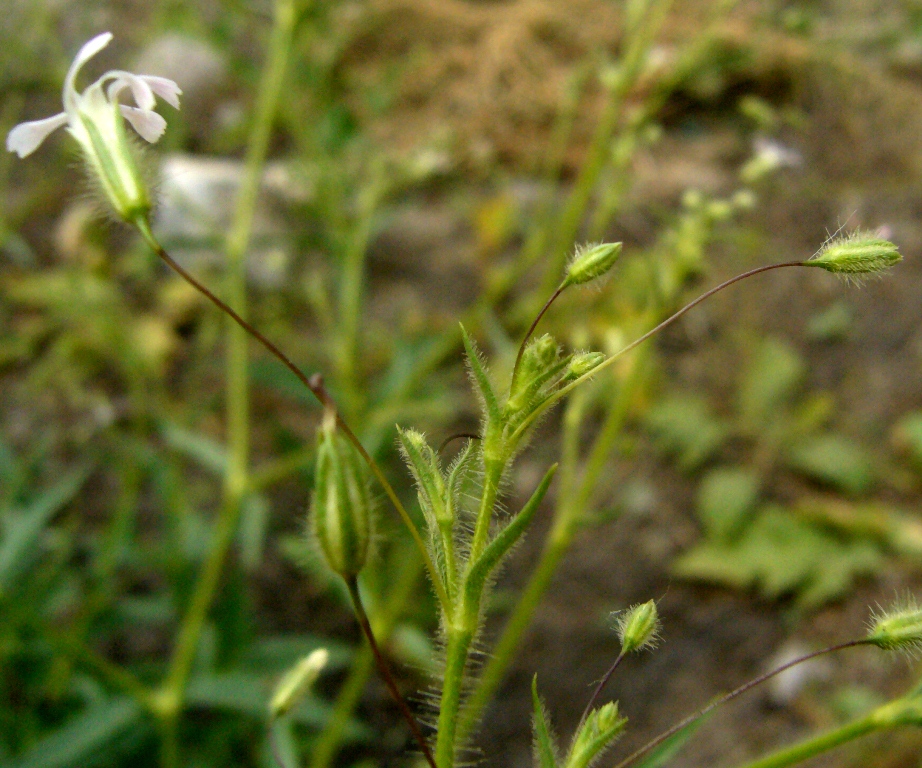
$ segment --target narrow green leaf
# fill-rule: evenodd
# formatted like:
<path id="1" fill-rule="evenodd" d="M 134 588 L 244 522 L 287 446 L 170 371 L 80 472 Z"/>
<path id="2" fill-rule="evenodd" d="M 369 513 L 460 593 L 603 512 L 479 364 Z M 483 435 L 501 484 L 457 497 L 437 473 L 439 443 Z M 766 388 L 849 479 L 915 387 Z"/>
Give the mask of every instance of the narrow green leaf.
<path id="1" fill-rule="evenodd" d="M 223 474 L 226 470 L 227 458 L 224 446 L 204 435 L 196 433 L 172 421 L 162 421 L 161 426 L 161 434 L 166 443 L 175 450 L 196 462 L 202 467 L 218 474 Z"/>
<path id="2" fill-rule="evenodd" d="M 478 351 L 462 325 L 461 327 L 462 338 L 472 376 L 485 407 L 488 421 L 494 423 L 498 422 L 501 414 L 497 399 L 484 368 Z"/>
<path id="3" fill-rule="evenodd" d="M 537 686 L 537 675 L 534 675 L 532 685 L 533 714 L 534 746 L 535 758 L 539 768 L 557 768 L 557 749 L 550 726 L 546 710 L 539 696 Z"/>
<path id="4" fill-rule="evenodd" d="M 638 762 L 633 764 L 633 768 L 664 768 L 683 749 L 686 744 L 702 725 L 710 719 L 712 712 L 707 715 L 699 718 L 667 739 Z"/>
<path id="5" fill-rule="evenodd" d="M 90 466 L 83 466 L 68 473 L 54 485 L 40 494 L 28 507 L 18 512 L 13 512 L 7 522 L 0 547 L 0 597 L 11 588 L 14 581 L 26 567 L 28 562 L 39 550 L 39 540 L 46 526 L 57 512 L 73 499 L 90 474 Z"/>
<path id="6" fill-rule="evenodd" d="M 143 720 L 144 713 L 137 703 L 125 696 L 89 708 L 56 731 L 41 740 L 23 756 L 7 764 L 2 768 L 82 768 L 90 763 L 110 743 Z"/>

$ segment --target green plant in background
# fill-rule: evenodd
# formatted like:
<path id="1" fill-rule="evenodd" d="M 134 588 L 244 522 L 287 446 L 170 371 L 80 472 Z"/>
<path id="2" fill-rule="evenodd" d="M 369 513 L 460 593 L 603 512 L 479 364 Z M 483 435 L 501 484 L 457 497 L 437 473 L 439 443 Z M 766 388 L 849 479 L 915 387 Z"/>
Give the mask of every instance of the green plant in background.
<path id="1" fill-rule="evenodd" d="M 738 383 L 733 412 L 725 417 L 716 416 L 708 404 L 690 395 L 669 397 L 648 412 L 646 425 L 663 450 L 675 456 L 679 467 L 688 472 L 710 465 L 699 483 L 695 509 L 705 537 L 677 559 L 672 568 L 679 575 L 740 588 L 756 587 L 768 599 L 795 593 L 799 605 L 807 609 L 846 593 L 856 577 L 876 571 L 883 563 L 882 549 L 865 537 L 844 535 L 798 513 L 796 501 L 792 507 L 771 499 L 769 493 L 788 472 L 852 497 L 865 495 L 874 485 L 877 471 L 863 449 L 854 442 L 830 429 L 828 423 L 835 409 L 829 395 L 822 393 L 799 396 L 806 370 L 802 359 L 786 343 L 770 338 L 757 343 Z M 746 445 L 747 464 L 722 464 L 717 460 L 723 447 Z"/>
<path id="2" fill-rule="evenodd" d="M 376 210 L 387 188 L 374 173 L 354 219 L 345 219 L 335 302 L 315 291 L 315 305 L 336 321 L 329 349 L 330 383 L 304 373 L 247 319 L 243 261 L 249 242 L 258 183 L 299 15 L 293 3 L 280 0 L 233 225 L 227 241 L 227 283 L 222 300 L 177 263 L 158 240 L 149 218 L 149 196 L 127 141 L 119 106 L 99 81 L 81 95 L 72 86 L 77 66 L 108 41 L 101 35 L 82 49 L 68 78 L 65 118 L 88 154 L 89 166 L 115 214 L 134 227 L 151 250 L 227 315 L 228 447 L 224 449 L 168 426 L 171 443 L 224 475 L 224 496 L 212 535 L 201 529 L 201 519 L 177 513 L 175 541 L 199 551 L 180 567 L 202 563 L 179 603 L 180 626 L 166 675 L 128 672 L 92 652 L 84 639 L 89 626 L 62 639 L 63 658 L 91 669 L 122 695 L 98 702 L 28 752 L 22 764 L 65 765 L 152 717 L 159 730 L 163 766 L 179 765 L 183 710 L 201 704 L 262 716 L 272 734 L 276 760 L 285 766 L 299 760 L 291 725 L 296 717 L 309 724 L 329 723 L 314 759 L 331 760 L 372 663 L 376 662 L 432 768 L 454 767 L 564 551 L 586 520 L 601 471 L 642 378 L 642 362 L 626 366 L 626 354 L 712 294 L 748 277 L 776 268 L 814 267 L 849 276 L 878 272 L 900 260 L 892 243 L 864 234 L 832 241 L 812 260 L 766 265 L 730 279 L 675 313 L 684 280 L 698 269 L 712 226 L 745 202 L 692 199 L 652 259 L 624 258 L 624 292 L 612 293 L 629 308 L 622 336 L 607 353 L 579 350 L 594 341 L 588 328 L 574 333 L 567 353 L 553 335 L 533 333 L 547 310 L 578 286 L 601 278 L 622 254 L 621 243 L 584 247 L 565 265 L 573 239 L 601 179 L 623 167 L 650 116 L 632 119 L 609 153 L 626 93 L 637 81 L 668 2 L 633 2 L 628 5 L 628 44 L 621 67 L 607 78 L 612 93 L 587 166 L 559 220 L 532 235 L 511 269 L 500 270 L 459 331 L 447 332 L 376 400 L 362 370 L 361 308 L 365 250 Z M 322 558 L 343 582 L 369 646 L 354 654 L 351 671 L 331 717 L 327 719 L 315 699 L 290 710 L 320 669 L 316 654 L 297 663 L 269 703 L 259 675 L 221 670 L 221 643 L 241 629 L 242 609 L 217 589 L 227 558 L 242 515 L 245 540 L 260 539 L 245 522 L 265 514 L 258 493 L 265 485 L 298 469 L 315 453 L 313 523 Z M 512 516 L 502 512 L 505 489 L 516 460 L 543 414 L 567 396 L 557 510 L 545 553 L 478 685 L 473 661 L 494 579 L 505 557 L 527 530 L 559 467 L 551 465 L 527 502 Z M 398 431 L 400 451 L 416 483 L 422 522 L 409 512 L 364 438 L 379 449 L 386 434 L 381 413 L 392 419 L 411 403 L 415 387 L 461 342 L 481 409 L 480 429 L 448 467 L 419 430 Z M 247 334 L 257 339 L 321 404 L 324 414 L 316 451 L 297 453 L 263 469 L 251 470 Z M 444 654 L 436 731 L 430 747 L 394 683 L 376 638 L 390 634 L 413 590 L 422 567 L 434 590 Z M 594 707 L 601 685 L 589 703 L 566 756 L 559 756 L 535 687 L 535 721 L 538 761 L 541 766 L 589 766 L 613 743 L 627 725 L 613 702 Z M 556 235 L 542 289 L 520 298 L 510 315 L 529 327 L 520 339 L 491 357 L 492 375 L 467 326 L 481 338 L 497 305 L 546 249 L 550 232 Z M 912 696 L 887 705 L 859 723 L 768 759 L 767 765 L 788 765 L 869 731 L 918 721 L 918 708 Z M 388 545 L 383 566 L 369 566 L 372 514 L 364 465 L 384 489 L 416 547 L 414 554 L 398 541 Z M 869 637 L 827 651 L 867 643 L 889 649 L 918 643 L 915 610 L 905 606 L 879 619 Z M 51 500 L 14 515 L 26 528 L 5 540 L 34 540 L 55 510 L 80 488 L 79 477 L 50 493 Z M 620 625 L 621 657 L 650 643 L 657 624 L 654 604 L 634 608 Z M 159 124 L 148 82 L 117 72 L 113 83 L 131 87 L 138 108 L 125 116 L 152 138 Z M 165 500 L 174 511 L 185 507 L 175 465 L 139 452 Z M 111 543 L 124 546 L 141 479 L 125 476 L 124 515 L 114 517 Z M 9 147 L 26 155 L 60 118 L 11 131 Z M 603 426 L 581 465 L 579 443 L 587 413 L 596 406 L 604 413 Z M 603 231 L 620 202 L 609 188 L 598 199 L 591 227 Z M 691 728 L 701 712 L 646 747 L 648 752 Z M 620 365 L 617 399 L 603 395 L 601 386 Z M 349 655 L 324 642 L 334 667 Z M 373 415 L 367 436 L 349 428 Z M 266 638 L 249 649 L 267 652 L 272 643 Z M 158 83 L 159 92 L 177 95 L 166 83 Z M 305 656 L 303 643 L 288 663 Z M 331 211 L 345 199 L 333 194 Z M 395 355 L 394 368 L 409 367 Z"/>

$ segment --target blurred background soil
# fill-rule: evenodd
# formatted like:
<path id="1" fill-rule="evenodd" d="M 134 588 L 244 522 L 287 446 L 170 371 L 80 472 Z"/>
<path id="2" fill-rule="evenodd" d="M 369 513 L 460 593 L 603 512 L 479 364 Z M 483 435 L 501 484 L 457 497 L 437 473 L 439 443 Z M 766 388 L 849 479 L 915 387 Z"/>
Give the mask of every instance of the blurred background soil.
<path id="1" fill-rule="evenodd" d="M 906 258 L 893 275 L 855 290 L 811 269 L 758 277 L 710 301 L 656 341 L 663 353 L 663 389 L 701 393 L 721 404 L 732 400 L 742 353 L 752 334 L 784 338 L 807 363 L 807 388 L 833 393 L 835 427 L 870 448 L 880 463 L 892 462 L 892 429 L 901 416 L 922 406 L 922 205 L 922 38 L 908 33 L 919 12 L 912 2 L 744 2 L 720 28 L 720 57 L 676 90 L 661 110 L 662 139 L 636 157 L 632 190 L 611 236 L 630 247 L 652 242 L 660 212 L 676 207 L 689 187 L 714 195 L 731 194 L 754 137 L 737 110 L 740 97 L 752 93 L 792 117 L 777 135 L 798 160 L 769 180 L 743 225 L 751 235 L 742 257 L 732 240 L 714 245 L 700 289 L 764 261 L 808 258 L 837 226 L 884 229 Z M 375 141 L 398 152 L 429 145 L 436 161 L 445 164 L 445 180 L 394 209 L 369 247 L 371 325 L 412 324 L 418 316 L 452 318 L 477 294 L 484 259 L 503 257 L 477 227 L 478 201 L 499 177 L 517 208 L 528 209 L 568 76 L 580 63 L 619 49 L 620 4 L 604 0 L 375 0 L 367 4 L 342 4 L 341 23 L 355 25 L 337 69 L 353 98 L 351 106 Z M 720 587 L 689 584 L 670 575 L 670 560 L 698 540 L 694 480 L 663 456 L 643 429 L 632 428 L 630 449 L 606 473 L 612 497 L 626 485 L 643 491 L 621 519 L 580 536 L 549 590 L 509 678 L 485 717 L 471 760 L 509 768 L 531 765 L 531 676 L 536 673 L 559 734 L 571 733 L 591 689 L 618 651 L 608 612 L 651 598 L 660 599 L 664 640 L 656 651 L 628 661 L 610 687 L 632 724 L 619 755 L 711 698 L 761 672 L 788 650 L 832 644 L 862 631 L 869 606 L 922 587 L 917 561 L 895 557 L 875 576 L 862 579 L 848 596 L 813 611 Z M 850 684 L 895 694 L 919 676 L 912 666 L 853 650 L 814 667 L 789 693 L 768 688 L 718 711 L 673 765 L 683 768 L 729 765 L 832 724 L 827 700 Z M 352 633 L 349 616 L 322 616 L 323 601 L 301 583 L 303 576 L 271 553 L 254 581 L 253 597 L 262 625 L 288 631 Z M 157 18 L 147 4 L 89 3 L 61 32 L 60 47 L 70 51 L 97 29 L 112 28 L 122 52 L 145 40 L 145 24 Z M 12 366 L 0 372 L 4 429 L 23 442 L 42 421 L 67 427 L 71 416 L 16 385 L 22 369 Z M 919 768 L 922 737 L 902 731 L 840 751 L 814 765 Z M 58 258 L 71 196 L 64 193 L 24 226 L 23 235 L 45 261 Z M 657 49 L 664 62 L 704 24 L 709 2 L 677 2 Z M 189 124 L 186 148 L 193 148 L 235 100 L 233 83 L 205 88 L 201 110 L 205 127 Z M 583 99 L 564 176 L 572 182 L 601 108 L 601 93 Z M 505 569 L 497 602 L 524 583 L 548 522 L 543 520 Z M 552 456 L 557 421 L 551 418 L 525 457 L 520 496 Z M 843 302 L 851 319 L 843 336 L 832 342 L 809 335 L 810 319 Z M 918 515 L 920 480 L 908 474 L 881 487 L 879 498 Z M 277 530 L 297 529 L 304 504 L 282 488 L 274 498 Z M 36 170 L 13 169 L 12 209 L 35 194 Z M 783 499 L 823 490 L 783 474 L 771 480 L 773 496 Z M 397 722 L 377 682 L 362 710 L 371 721 Z M 239 32 L 231 44 L 258 59 L 258 39 Z M 44 116 L 47 104 L 26 94 L 27 116 Z M 221 24 L 222 5 L 200 9 L 206 23 Z M 26 62 L 7 65 L 28 82 Z M 365 96 L 378 88 L 383 105 Z M 286 417 L 309 435 L 300 417 Z"/>

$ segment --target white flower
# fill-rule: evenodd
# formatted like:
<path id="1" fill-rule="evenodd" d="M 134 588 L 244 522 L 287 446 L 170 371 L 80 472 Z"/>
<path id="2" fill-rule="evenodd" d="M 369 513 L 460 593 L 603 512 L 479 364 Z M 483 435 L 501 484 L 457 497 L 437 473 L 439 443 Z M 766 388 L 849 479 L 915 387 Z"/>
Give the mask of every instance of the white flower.
<path id="1" fill-rule="evenodd" d="M 118 70 L 108 71 L 81 93 L 75 88 L 75 80 L 82 66 L 112 40 L 112 34 L 107 32 L 94 37 L 81 48 L 66 75 L 63 91 L 64 112 L 45 119 L 19 124 L 9 132 L 6 143 L 7 149 L 23 158 L 35 151 L 49 134 L 64 125 L 79 143 L 91 170 L 101 183 L 104 191 L 118 214 L 129 220 L 150 208 L 149 199 L 129 146 L 122 119 L 127 119 L 142 138 L 151 143 L 156 142 L 162 135 L 166 126 L 165 118 L 153 111 L 157 95 L 177 109 L 181 90 L 174 81 L 160 77 L 134 74 Z M 119 104 L 119 95 L 129 88 L 136 106 Z"/>

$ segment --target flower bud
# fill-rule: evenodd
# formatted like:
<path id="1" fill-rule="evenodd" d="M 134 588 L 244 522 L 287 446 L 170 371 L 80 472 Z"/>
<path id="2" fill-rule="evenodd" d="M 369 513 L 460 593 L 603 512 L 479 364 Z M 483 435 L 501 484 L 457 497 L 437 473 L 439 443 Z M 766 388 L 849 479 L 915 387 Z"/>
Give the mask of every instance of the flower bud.
<path id="1" fill-rule="evenodd" d="M 914 601 L 906 600 L 901 604 L 895 605 L 889 610 L 872 617 L 872 621 L 866 640 L 867 642 L 885 650 L 902 650 L 912 653 L 922 650 L 922 610 Z"/>
<path id="2" fill-rule="evenodd" d="M 622 655 L 641 650 L 646 647 L 654 647 L 658 639 L 660 626 L 657 609 L 654 601 L 650 600 L 643 604 L 634 606 L 618 615 L 617 620 L 617 631 L 622 647 Z"/>
<path id="3" fill-rule="evenodd" d="M 564 286 L 587 283 L 604 275 L 612 268 L 622 251 L 622 243 L 618 242 L 578 248 L 568 268 L 564 281 Z"/>
<path id="4" fill-rule="evenodd" d="M 360 456 L 350 442 L 337 431 L 335 417 L 328 414 L 319 430 L 315 474 L 315 486 L 312 501 L 313 530 L 328 566 L 345 579 L 355 578 L 367 561 L 371 534 L 371 499 Z"/>
<path id="5" fill-rule="evenodd" d="M 598 352 L 578 352 L 571 357 L 565 376 L 569 379 L 577 379 L 587 374 L 599 366 L 606 358 L 605 354 Z"/>
<path id="6" fill-rule="evenodd" d="M 325 648 L 318 648 L 299 661 L 296 665 L 286 672 L 277 685 L 269 704 L 270 717 L 274 719 L 285 715 L 301 701 L 328 662 L 329 654 Z"/>
<path id="7" fill-rule="evenodd" d="M 859 231 L 851 235 L 834 239 L 825 244 L 814 257 L 804 263 L 808 266 L 819 267 L 830 272 L 841 274 L 847 278 L 859 278 L 865 275 L 878 274 L 898 263 L 902 258 L 895 244 L 866 232 Z"/>
<path id="8" fill-rule="evenodd" d="M 527 407 L 530 401 L 547 380 L 547 375 L 559 361 L 559 348 L 557 342 L 549 334 L 544 334 L 528 343 L 523 352 L 515 382 L 509 396 L 507 408 L 511 412 L 515 412 Z"/>

